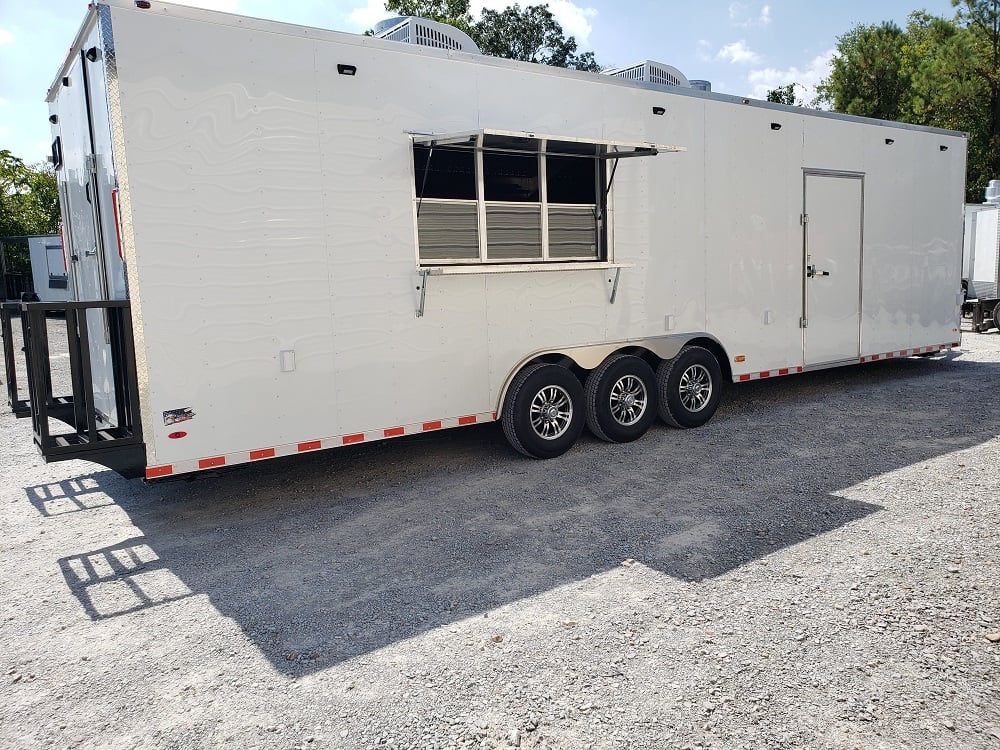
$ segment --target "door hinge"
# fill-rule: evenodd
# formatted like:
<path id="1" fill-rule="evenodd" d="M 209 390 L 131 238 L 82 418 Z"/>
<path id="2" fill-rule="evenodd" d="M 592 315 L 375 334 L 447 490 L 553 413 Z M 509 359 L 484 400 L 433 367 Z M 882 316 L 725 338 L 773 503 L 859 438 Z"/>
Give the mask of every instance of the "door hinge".
<path id="1" fill-rule="evenodd" d="M 802 213 L 804 214 L 800 214 L 800 225 L 804 226 L 809 223 L 809 218 L 808 214 Z"/>
<path id="2" fill-rule="evenodd" d="M 85 158 L 85 163 L 86 167 L 92 175 L 97 175 L 97 162 L 96 155 L 92 154 L 87 154 Z"/>
<path id="3" fill-rule="evenodd" d="M 799 327 L 803 329 L 804 329 L 808 327 L 808 318 L 804 317 L 800 317 L 799 322 Z"/>

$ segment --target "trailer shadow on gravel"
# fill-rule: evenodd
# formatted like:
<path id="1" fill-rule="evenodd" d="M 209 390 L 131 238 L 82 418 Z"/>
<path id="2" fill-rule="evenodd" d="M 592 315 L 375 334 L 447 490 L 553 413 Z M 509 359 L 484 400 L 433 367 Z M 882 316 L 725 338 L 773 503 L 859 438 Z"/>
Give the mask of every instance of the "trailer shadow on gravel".
<path id="1" fill-rule="evenodd" d="M 514 456 L 495 427 L 483 426 L 253 465 L 226 475 L 140 488 L 107 471 L 82 479 L 26 489 L 31 502 L 45 515 L 67 512 L 109 513 L 98 497 L 110 497 L 140 531 L 134 538 L 60 559 L 64 579 L 91 619 L 117 617 L 193 595 L 207 595 L 219 612 L 235 621 L 278 669 L 292 675 L 308 673 L 433 629 L 607 570 L 630 558 L 684 582 L 713 578 L 786 547 L 878 512 L 879 505 L 849 499 L 847 488 L 893 470 L 984 442 L 1000 433 L 1000 403 L 988 399 L 972 424 L 962 410 L 981 377 L 1000 381 L 1000 364 L 905 360 L 805 375 L 780 383 L 754 383 L 732 390 L 716 419 L 703 429 L 684 432 L 657 427 L 634 445 L 611 446 L 586 437 L 564 458 L 543 463 Z"/>

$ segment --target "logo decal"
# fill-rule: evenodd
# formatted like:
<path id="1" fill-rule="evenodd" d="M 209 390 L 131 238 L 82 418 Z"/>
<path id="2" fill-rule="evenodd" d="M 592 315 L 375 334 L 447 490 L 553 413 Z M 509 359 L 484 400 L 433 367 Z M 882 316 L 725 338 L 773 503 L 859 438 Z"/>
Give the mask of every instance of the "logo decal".
<path id="1" fill-rule="evenodd" d="M 168 426 L 193 419 L 196 413 L 189 407 L 165 411 L 163 413 L 163 421 L 165 426 Z"/>

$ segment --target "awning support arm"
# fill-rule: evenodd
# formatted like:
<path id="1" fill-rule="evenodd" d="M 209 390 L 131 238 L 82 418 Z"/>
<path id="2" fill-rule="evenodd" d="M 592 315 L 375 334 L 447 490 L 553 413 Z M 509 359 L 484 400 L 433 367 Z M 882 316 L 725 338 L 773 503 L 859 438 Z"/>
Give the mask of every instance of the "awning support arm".
<path id="1" fill-rule="evenodd" d="M 621 267 L 615 268 L 615 274 L 614 279 L 609 301 L 610 304 L 614 304 L 616 299 L 621 271 Z"/>
<path id="2" fill-rule="evenodd" d="M 655 156 L 661 152 L 656 148 L 648 147 L 637 148 L 631 151 L 608 151 L 601 155 L 600 158 L 617 160 L 623 158 L 629 158 Z"/>
<path id="3" fill-rule="evenodd" d="M 421 280 L 419 289 L 420 289 L 419 307 L 416 311 L 416 317 L 419 318 L 423 317 L 425 309 L 426 287 L 428 278 L 430 274 L 430 269 L 421 269 L 419 273 Z"/>
<path id="4" fill-rule="evenodd" d="M 434 145 L 432 144 L 429 149 L 427 160 L 425 164 L 423 178 L 420 193 L 418 197 L 417 211 L 416 211 L 418 219 L 419 218 L 422 200 L 426 186 L 427 179 L 429 174 L 429 170 L 434 150 Z"/>
<path id="5" fill-rule="evenodd" d="M 610 193 L 612 187 L 616 172 L 619 162 L 619 158 L 615 158 L 612 168 L 608 183 L 605 193 L 605 201 Z"/>

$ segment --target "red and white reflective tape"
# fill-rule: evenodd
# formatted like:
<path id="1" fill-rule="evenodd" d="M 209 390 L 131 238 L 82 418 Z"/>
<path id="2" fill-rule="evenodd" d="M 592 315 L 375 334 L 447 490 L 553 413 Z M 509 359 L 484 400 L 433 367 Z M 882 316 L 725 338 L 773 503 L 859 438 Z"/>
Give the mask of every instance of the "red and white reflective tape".
<path id="1" fill-rule="evenodd" d="M 752 380 L 756 380 L 801 373 L 803 372 L 803 367 L 797 365 L 796 367 L 782 368 L 742 374 L 737 377 L 738 382 L 744 382 Z"/>
<path id="2" fill-rule="evenodd" d="M 147 479 L 152 479 L 189 473 L 224 466 L 238 465 L 265 459 L 392 438 L 423 433 L 455 427 L 495 421 L 497 417 L 495 412 L 485 413 L 423 422 L 282 445 L 176 462 L 166 465 L 147 467 L 145 475 Z"/>
<path id="3" fill-rule="evenodd" d="M 884 353 L 864 356 L 859 359 L 859 363 L 864 363 L 895 358 L 912 356 L 921 354 L 937 352 L 952 348 L 956 348 L 961 345 L 957 341 L 949 344 L 943 344 L 932 346 L 900 350 Z"/>
<path id="4" fill-rule="evenodd" d="M 960 346 L 959 341 L 947 344 L 900 350 L 884 353 L 863 356 L 859 358 L 858 363 L 864 363 L 942 351 Z M 794 374 L 802 373 L 808 369 L 801 366 L 774 369 L 757 372 L 740 374 L 733 377 L 735 382 L 744 382 Z"/>

